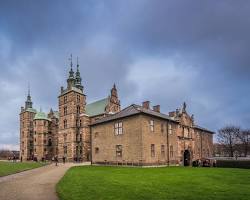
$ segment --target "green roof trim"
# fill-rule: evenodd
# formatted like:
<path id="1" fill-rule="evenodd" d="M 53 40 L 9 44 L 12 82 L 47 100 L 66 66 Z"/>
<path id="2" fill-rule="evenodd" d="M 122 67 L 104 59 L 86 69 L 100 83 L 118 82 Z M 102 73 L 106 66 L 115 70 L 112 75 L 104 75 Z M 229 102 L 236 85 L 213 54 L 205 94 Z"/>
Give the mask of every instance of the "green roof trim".
<path id="1" fill-rule="evenodd" d="M 108 104 L 108 98 L 104 98 L 104 99 L 99 100 L 92 103 L 86 105 L 86 114 L 90 116 L 94 116 L 99 115 L 105 113 L 105 109 Z"/>
<path id="2" fill-rule="evenodd" d="M 27 108 L 25 111 L 36 113 L 37 113 L 36 109 L 32 108 Z"/>
<path id="3" fill-rule="evenodd" d="M 36 114 L 34 118 L 34 120 L 46 120 L 50 121 L 50 120 L 44 112 L 40 112 L 36 113 Z"/>

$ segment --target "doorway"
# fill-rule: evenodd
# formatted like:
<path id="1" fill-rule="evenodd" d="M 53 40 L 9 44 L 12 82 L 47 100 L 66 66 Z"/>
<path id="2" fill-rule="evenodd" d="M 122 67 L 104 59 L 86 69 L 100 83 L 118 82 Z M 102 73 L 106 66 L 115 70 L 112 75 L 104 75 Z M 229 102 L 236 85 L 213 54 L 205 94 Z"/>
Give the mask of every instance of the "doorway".
<path id="1" fill-rule="evenodd" d="M 184 153 L 184 166 L 189 166 L 190 164 L 190 151 L 189 150 L 185 150 Z"/>

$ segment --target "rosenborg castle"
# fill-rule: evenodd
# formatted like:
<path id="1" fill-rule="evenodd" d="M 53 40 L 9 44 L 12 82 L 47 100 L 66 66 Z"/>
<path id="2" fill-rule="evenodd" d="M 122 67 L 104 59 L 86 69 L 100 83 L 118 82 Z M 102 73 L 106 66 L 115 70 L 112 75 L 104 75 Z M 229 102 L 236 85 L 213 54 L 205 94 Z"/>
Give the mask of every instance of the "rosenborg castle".
<path id="1" fill-rule="evenodd" d="M 51 109 L 48 114 L 34 109 L 29 91 L 26 99 L 24 107 L 21 107 L 20 118 L 20 157 L 24 160 L 50 160 L 56 155 L 60 161 L 64 156 L 67 161 L 90 161 L 94 164 L 113 164 L 136 165 L 156 165 L 160 164 L 181 165 L 189 165 L 192 160 L 206 158 L 212 156 L 213 132 L 199 126 L 195 123 L 193 114 L 190 116 L 187 112 L 185 103 L 174 111 L 167 114 L 161 112 L 160 105 L 150 106 L 150 101 L 145 101 L 140 105 L 132 104 L 125 108 L 121 108 L 116 86 L 115 84 L 105 98 L 88 104 L 82 83 L 78 63 L 75 74 L 72 68 L 73 65 L 71 60 L 69 75 L 66 88 L 61 87 L 58 97 L 58 111 Z"/>

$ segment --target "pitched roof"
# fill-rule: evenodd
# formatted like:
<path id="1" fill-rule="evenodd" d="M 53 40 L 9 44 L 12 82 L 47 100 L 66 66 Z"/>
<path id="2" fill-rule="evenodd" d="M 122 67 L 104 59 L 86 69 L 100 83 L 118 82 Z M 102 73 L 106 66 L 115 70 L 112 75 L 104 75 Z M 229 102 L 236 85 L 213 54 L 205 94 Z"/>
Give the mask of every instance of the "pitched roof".
<path id="1" fill-rule="evenodd" d="M 114 120 L 130 116 L 142 113 L 145 114 L 157 117 L 168 120 L 174 122 L 178 123 L 180 122 L 172 118 L 165 114 L 161 113 L 148 109 L 143 108 L 143 107 L 138 105 L 132 104 L 119 112 L 115 114 L 107 116 L 96 121 L 91 124 L 92 125 L 103 123 Z M 194 128 L 202 130 L 210 133 L 214 133 L 214 132 L 207 129 L 201 127 L 197 125 L 195 125 Z"/>
<path id="2" fill-rule="evenodd" d="M 204 131 L 209 132 L 213 134 L 214 134 L 214 132 L 200 126 L 196 125 L 195 124 L 194 128 Z"/>
<path id="3" fill-rule="evenodd" d="M 44 112 L 37 112 L 34 118 L 34 120 L 46 120 L 50 121 L 50 120 Z"/>
<path id="4" fill-rule="evenodd" d="M 135 115 L 141 113 L 142 113 L 165 119 L 170 120 L 176 122 L 176 121 L 172 119 L 167 115 L 157 112 L 156 112 L 152 110 L 146 109 L 141 106 L 133 104 L 131 105 L 117 113 L 100 119 L 93 123 L 91 124 L 93 125 L 102 123 L 110 121 L 117 119 L 123 118 L 129 116 Z"/>
<path id="5" fill-rule="evenodd" d="M 32 108 L 27 108 L 25 111 L 36 113 L 37 112 L 36 109 Z"/>
<path id="6" fill-rule="evenodd" d="M 59 96 L 63 95 L 71 91 L 74 91 L 81 94 L 83 93 L 81 89 L 74 87 L 70 88 L 72 89 L 65 89 Z"/>
<path id="7" fill-rule="evenodd" d="M 94 116 L 99 115 L 105 113 L 105 109 L 108 104 L 108 98 L 104 98 L 104 99 L 99 100 L 92 103 L 86 105 L 86 114 L 90 116 Z"/>

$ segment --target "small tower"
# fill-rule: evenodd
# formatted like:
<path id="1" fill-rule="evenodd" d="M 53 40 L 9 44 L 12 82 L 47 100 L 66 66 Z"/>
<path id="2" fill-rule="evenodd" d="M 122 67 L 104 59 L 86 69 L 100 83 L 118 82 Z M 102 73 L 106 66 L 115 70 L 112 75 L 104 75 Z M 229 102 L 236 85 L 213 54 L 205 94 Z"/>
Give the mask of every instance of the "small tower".
<path id="1" fill-rule="evenodd" d="M 72 68 L 73 67 L 72 58 L 72 53 L 71 56 L 69 60 L 70 60 L 70 67 L 69 76 L 67 80 L 67 88 L 70 89 L 75 86 L 75 83 L 74 72 Z"/>
<path id="2" fill-rule="evenodd" d="M 79 68 L 78 57 L 77 58 L 77 69 L 75 79 L 75 84 L 76 88 L 81 89 L 79 90 L 83 91 L 83 87 L 81 83 L 81 79 L 82 81 L 80 74 Z"/>

